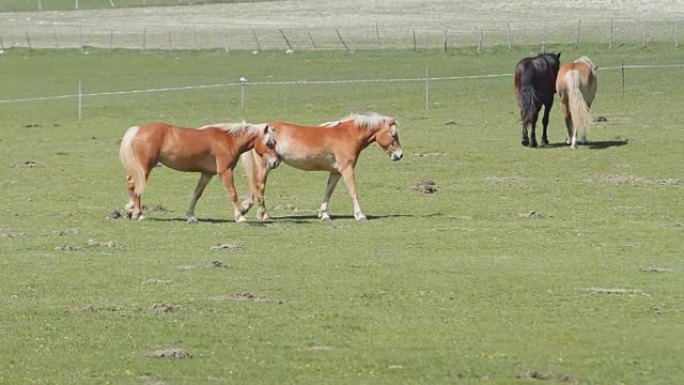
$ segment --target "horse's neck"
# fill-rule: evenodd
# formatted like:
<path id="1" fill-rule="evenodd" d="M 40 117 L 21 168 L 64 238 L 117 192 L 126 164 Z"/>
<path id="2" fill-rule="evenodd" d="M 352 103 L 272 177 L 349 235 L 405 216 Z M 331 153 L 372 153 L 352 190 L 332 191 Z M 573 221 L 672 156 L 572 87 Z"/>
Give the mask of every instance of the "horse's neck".
<path id="1" fill-rule="evenodd" d="M 349 123 L 349 130 L 355 130 L 354 135 L 362 149 L 368 146 L 376 141 L 375 135 L 378 130 L 374 128 L 361 127 L 353 123 Z"/>
<path id="2" fill-rule="evenodd" d="M 233 142 L 235 146 L 239 151 L 241 153 L 253 149 L 255 145 L 255 141 L 258 140 L 258 135 L 244 131 L 243 131 L 233 134 Z"/>

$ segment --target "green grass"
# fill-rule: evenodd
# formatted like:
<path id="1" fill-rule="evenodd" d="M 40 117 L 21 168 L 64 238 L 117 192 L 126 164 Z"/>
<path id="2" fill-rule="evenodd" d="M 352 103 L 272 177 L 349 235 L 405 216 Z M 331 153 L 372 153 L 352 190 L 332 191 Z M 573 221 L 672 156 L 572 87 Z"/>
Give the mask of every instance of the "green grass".
<path id="1" fill-rule="evenodd" d="M 182 91 L 85 97 L 81 122 L 77 119 L 75 98 L 0 104 L 0 347 L 0 384 L 442 384 L 453 383 L 486 384 L 566 383 L 595 384 L 672 384 L 684 381 L 681 359 L 684 352 L 683 271 L 681 109 L 682 68 L 625 69 L 624 94 L 619 64 L 668 64 L 681 62 L 681 52 L 663 47 L 613 49 L 554 47 L 563 51 L 563 62 L 587 54 L 602 68 L 593 114 L 607 117 L 607 122 L 593 125 L 589 138 L 598 146 L 581 146 L 575 152 L 561 145 L 537 150 L 522 148 L 511 77 L 430 82 L 430 103 L 426 112 L 423 82 L 248 86 L 246 111 L 241 111 L 239 87 Z M 281 167 L 270 175 L 266 201 L 276 219 L 264 226 L 249 216 L 250 224 L 234 224 L 226 191 L 214 180 L 196 209 L 201 222 L 190 226 L 182 219 L 198 176 L 155 168 L 143 199 L 149 207 L 161 205 L 171 212 L 149 212 L 144 222 L 104 218 L 125 203 L 124 172 L 117 159 L 119 140 L 128 126 L 159 119 L 190 126 L 225 120 L 265 121 L 279 119 L 314 124 L 368 109 L 399 117 L 405 159 L 394 164 L 374 145 L 363 153 L 357 168 L 357 184 L 368 223 L 355 223 L 344 185 L 339 186 L 331 201 L 332 222 L 320 223 L 315 217 L 327 176 Z M 79 79 L 89 93 L 235 82 L 242 75 L 253 81 L 401 78 L 424 76 L 426 65 L 432 77 L 506 74 L 527 51 L 490 50 L 484 54 L 389 51 L 279 54 L 197 52 L 157 53 L 11 50 L 0 57 L 0 100 L 74 94 Z M 148 352 L 172 346 L 188 350 L 194 358 L 177 360 L 147 357 Z M 558 105 L 552 114 L 549 136 L 553 144 L 565 139 Z M 232 302 L 224 296 L 244 291 L 269 298 L 267 302 Z M 422 194 L 411 186 L 427 178 L 437 182 L 437 194 Z M 156 303 L 173 303 L 174 312 L 158 314 L 151 307 Z M 243 250 L 214 252 L 212 245 L 237 243 Z M 599 288 L 634 290 L 625 294 L 600 292 Z M 246 184 L 239 168 L 237 189 L 244 193 Z M 228 268 L 207 267 L 217 259 Z M 115 242 L 117 247 L 106 247 L 93 242 Z"/>

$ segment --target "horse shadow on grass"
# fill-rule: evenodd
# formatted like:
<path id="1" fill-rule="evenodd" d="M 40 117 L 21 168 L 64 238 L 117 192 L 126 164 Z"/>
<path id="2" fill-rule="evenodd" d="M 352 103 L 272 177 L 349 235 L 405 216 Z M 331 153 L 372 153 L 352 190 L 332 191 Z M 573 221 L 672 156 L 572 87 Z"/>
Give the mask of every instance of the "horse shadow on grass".
<path id="1" fill-rule="evenodd" d="M 316 214 L 308 214 L 306 215 L 291 215 L 275 216 L 266 221 L 261 221 L 251 218 L 247 220 L 244 224 L 256 227 L 262 227 L 270 224 L 274 224 L 279 222 L 299 224 L 314 223 L 322 222 Z M 367 220 L 370 221 L 391 218 L 415 217 L 415 215 L 407 214 L 390 214 L 386 215 L 367 215 Z M 199 223 L 209 223 L 213 224 L 232 223 L 236 222 L 232 219 L 202 218 L 197 218 Z M 178 217 L 168 218 L 156 218 L 146 217 L 145 221 L 166 222 L 187 222 L 187 218 Z M 331 221 L 347 219 L 354 219 L 354 215 L 331 215 Z"/>
<path id="2" fill-rule="evenodd" d="M 591 141 L 583 143 L 577 143 L 577 147 L 585 147 L 596 150 L 601 150 L 613 147 L 619 147 L 627 144 L 630 142 L 626 139 L 624 140 L 619 140 L 597 141 Z M 539 147 L 541 149 L 551 149 L 569 147 L 568 143 L 562 142 L 557 142 L 555 143 L 551 143 L 547 145 Z"/>

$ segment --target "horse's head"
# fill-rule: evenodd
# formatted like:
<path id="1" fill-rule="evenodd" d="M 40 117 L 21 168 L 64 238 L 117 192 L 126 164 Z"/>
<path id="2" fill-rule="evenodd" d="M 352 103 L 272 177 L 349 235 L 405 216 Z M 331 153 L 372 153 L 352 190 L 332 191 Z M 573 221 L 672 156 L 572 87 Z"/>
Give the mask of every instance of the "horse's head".
<path id="1" fill-rule="evenodd" d="M 276 151 L 275 129 L 267 124 L 260 125 L 258 140 L 255 140 L 254 149 L 260 157 L 265 158 L 267 162 L 267 166 L 270 170 L 276 168 L 280 163 L 280 159 Z"/>
<path id="2" fill-rule="evenodd" d="M 398 124 L 394 118 L 386 118 L 385 120 L 376 133 L 375 137 L 376 141 L 385 152 L 390 156 L 391 160 L 396 161 L 402 159 L 403 153 L 399 139 Z"/>
<path id="3" fill-rule="evenodd" d="M 547 52 L 549 53 L 544 53 L 543 56 L 555 75 L 558 73 L 560 65 L 560 57 L 561 53 L 560 52 L 556 54 L 557 53 Z"/>

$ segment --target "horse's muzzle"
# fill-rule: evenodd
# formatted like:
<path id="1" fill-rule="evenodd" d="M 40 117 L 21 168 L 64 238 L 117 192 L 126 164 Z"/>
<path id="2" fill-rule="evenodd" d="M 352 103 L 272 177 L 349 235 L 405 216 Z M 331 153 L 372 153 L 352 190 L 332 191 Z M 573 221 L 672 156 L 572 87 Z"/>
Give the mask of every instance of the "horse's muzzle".
<path id="1" fill-rule="evenodd" d="M 390 156 L 392 161 L 398 161 L 402 159 L 403 157 L 403 151 L 400 149 L 396 149 L 398 150 L 393 151 Z"/>
<path id="2" fill-rule="evenodd" d="M 267 161 L 267 165 L 268 169 L 274 169 L 278 167 L 280 163 L 280 160 L 278 159 L 270 159 Z"/>

